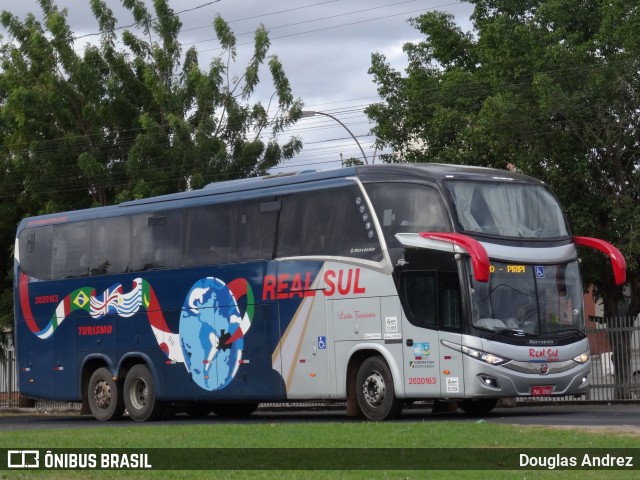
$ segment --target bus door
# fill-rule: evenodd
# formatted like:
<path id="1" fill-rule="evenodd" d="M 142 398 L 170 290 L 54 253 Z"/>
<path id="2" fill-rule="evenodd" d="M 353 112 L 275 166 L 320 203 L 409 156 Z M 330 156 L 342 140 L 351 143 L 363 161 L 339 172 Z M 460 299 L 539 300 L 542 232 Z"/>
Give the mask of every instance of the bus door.
<path id="1" fill-rule="evenodd" d="M 441 398 L 456 397 L 464 394 L 462 382 L 463 376 L 461 354 L 448 348 L 442 344 L 442 340 L 460 344 L 461 312 L 460 287 L 458 272 L 446 271 L 435 269 L 414 270 L 404 269 L 399 276 L 399 289 L 406 317 L 403 321 L 403 354 L 405 366 L 405 391 L 408 398 Z"/>

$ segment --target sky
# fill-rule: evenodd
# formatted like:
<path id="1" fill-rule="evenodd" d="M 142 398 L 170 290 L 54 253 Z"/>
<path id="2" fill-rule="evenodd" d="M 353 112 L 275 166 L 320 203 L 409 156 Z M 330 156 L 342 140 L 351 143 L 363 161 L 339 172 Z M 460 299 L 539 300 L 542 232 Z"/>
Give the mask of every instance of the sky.
<path id="1" fill-rule="evenodd" d="M 380 101 L 373 78 L 368 72 L 373 52 L 382 53 L 395 69 L 403 70 L 407 59 L 402 50 L 403 43 L 421 41 L 424 37 L 408 24 L 408 19 L 433 10 L 445 11 L 455 15 L 457 24 L 465 31 L 470 30 L 471 4 L 454 0 L 284 0 L 270 2 L 257 0 L 169 0 L 169 5 L 180 17 L 182 24 L 180 39 L 184 50 L 194 45 L 198 50 L 200 65 L 205 68 L 214 56 L 220 55 L 221 51 L 212 27 L 213 20 L 218 13 L 227 21 L 237 37 L 238 65 L 245 65 L 252 52 L 254 30 L 262 23 L 268 31 L 271 42 L 270 53 L 278 56 L 290 81 L 294 96 L 303 100 L 305 111 L 322 112 L 339 119 L 345 126 L 330 117 L 319 115 L 303 118 L 280 138 L 296 134 L 303 142 L 303 152 L 276 168 L 272 172 L 336 168 L 340 167 L 341 158 L 362 158 L 361 145 L 369 163 L 375 162 L 374 138 L 370 133 L 371 125 L 363 111 L 366 106 Z M 88 41 L 98 41 L 99 37 L 89 35 L 98 32 L 97 24 L 91 12 L 88 0 L 53 0 L 58 7 L 68 9 L 68 23 L 78 38 L 74 47 L 80 54 Z M 29 11 L 41 19 L 41 9 L 35 0 L 0 0 L 0 10 L 8 10 L 22 20 Z M 121 26 L 131 25 L 134 21 L 118 0 L 106 0 Z M 262 73 L 256 99 L 266 103 L 272 92 L 269 74 L 265 69 Z M 151 8 L 152 0 L 143 0 Z"/>

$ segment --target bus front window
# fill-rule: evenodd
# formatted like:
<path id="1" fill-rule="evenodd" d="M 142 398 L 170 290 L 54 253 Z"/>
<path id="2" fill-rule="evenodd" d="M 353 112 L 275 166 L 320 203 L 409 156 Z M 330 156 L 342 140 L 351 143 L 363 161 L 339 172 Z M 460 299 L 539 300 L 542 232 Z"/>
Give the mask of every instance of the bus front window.
<path id="1" fill-rule="evenodd" d="M 495 236 L 531 239 L 567 238 L 569 234 L 568 228 L 559 204 L 551 192 L 541 185 L 517 184 L 498 182 L 447 181 L 446 186 L 452 197 L 460 226 L 464 232 Z"/>
<path id="2" fill-rule="evenodd" d="M 494 331 L 512 330 L 538 336 L 552 336 L 557 333 L 583 329 L 582 291 L 577 262 L 559 265 L 544 265 L 512 264 L 492 261 L 490 279 L 488 283 L 472 281 L 472 306 L 473 312 L 472 323 L 474 327 Z"/>

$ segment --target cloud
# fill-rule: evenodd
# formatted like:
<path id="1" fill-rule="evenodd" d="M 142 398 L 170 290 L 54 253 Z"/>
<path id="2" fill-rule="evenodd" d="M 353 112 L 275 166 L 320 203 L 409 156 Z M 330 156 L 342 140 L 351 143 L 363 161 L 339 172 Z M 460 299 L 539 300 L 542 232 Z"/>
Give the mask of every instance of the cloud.
<path id="1" fill-rule="evenodd" d="M 254 31 L 261 22 L 268 30 L 272 44 L 270 52 L 279 57 L 290 80 L 295 96 L 303 99 L 308 110 L 325 110 L 339 117 L 363 143 L 363 147 L 372 154 L 373 137 L 368 136 L 370 126 L 362 110 L 368 104 L 378 101 L 376 89 L 368 72 L 373 52 L 383 53 L 395 68 L 402 69 L 406 63 L 402 48 L 403 43 L 419 39 L 419 34 L 408 24 L 407 19 L 435 9 L 454 13 L 463 30 L 469 30 L 468 21 L 473 6 L 465 2 L 441 0 L 374 0 L 370 2 L 355 0 L 282 0 L 271 2 L 260 0 L 224 0 L 214 3 L 204 0 L 170 0 L 169 4 L 180 16 L 182 24 L 181 41 L 185 50 L 191 46 L 197 47 L 201 66 L 206 67 L 212 58 L 221 52 L 212 27 L 214 17 L 218 13 L 228 22 L 237 36 L 239 64 L 251 55 Z M 340 125 L 328 118 L 313 117 L 301 120 L 291 133 L 301 136 L 305 147 L 302 154 L 286 168 L 339 166 L 340 153 L 345 158 L 361 156 L 357 144 Z M 77 37 L 98 32 L 98 28 L 87 0 L 56 0 L 57 6 L 68 8 L 68 22 Z M 36 0 L 20 0 L 2 8 L 22 18 L 30 11 L 40 18 L 41 12 Z M 133 18 L 120 3 L 112 0 L 107 2 L 118 20 L 118 26 L 132 25 Z M 87 42 L 100 40 L 97 35 L 81 38 L 75 47 L 80 51 Z M 270 95 L 265 71 L 260 91 L 266 98 Z M 153 4 L 150 0 L 144 0 L 149 7 Z"/>

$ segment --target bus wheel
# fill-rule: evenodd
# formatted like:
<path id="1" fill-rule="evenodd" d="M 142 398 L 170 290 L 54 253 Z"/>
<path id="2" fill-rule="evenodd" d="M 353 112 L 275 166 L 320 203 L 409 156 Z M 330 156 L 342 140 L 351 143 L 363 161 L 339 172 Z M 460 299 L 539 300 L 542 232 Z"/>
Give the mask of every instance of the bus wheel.
<path id="1" fill-rule="evenodd" d="M 153 379 L 148 369 L 145 365 L 139 364 L 132 367 L 126 375 L 124 385 L 124 402 L 129 415 L 133 420 L 140 422 L 159 418 L 164 412 L 164 404 L 157 400 Z"/>
<path id="2" fill-rule="evenodd" d="M 216 416 L 224 418 L 236 418 L 247 417 L 256 411 L 260 403 L 240 403 L 238 404 L 214 404 L 210 405 L 212 411 L 214 412 Z"/>
<path id="3" fill-rule="evenodd" d="M 393 418 L 398 416 L 402 410 L 403 404 L 395 395 L 393 380 L 389 367 L 383 358 L 379 356 L 374 356 L 365 360 L 359 368 L 356 380 L 356 394 L 359 407 L 367 419 L 374 421 L 380 421 Z"/>
<path id="4" fill-rule="evenodd" d="M 118 420 L 122 415 L 125 408 L 122 392 L 122 383 L 113 379 L 113 376 L 109 369 L 102 367 L 94 371 L 89 380 L 87 392 L 89 405 L 91 413 L 97 420 L 105 421 Z"/>
<path id="5" fill-rule="evenodd" d="M 482 415 L 488 413 L 497 405 L 498 399 L 491 398 L 487 399 L 471 399 L 457 402 L 459 407 L 466 413 L 470 415 Z"/>

